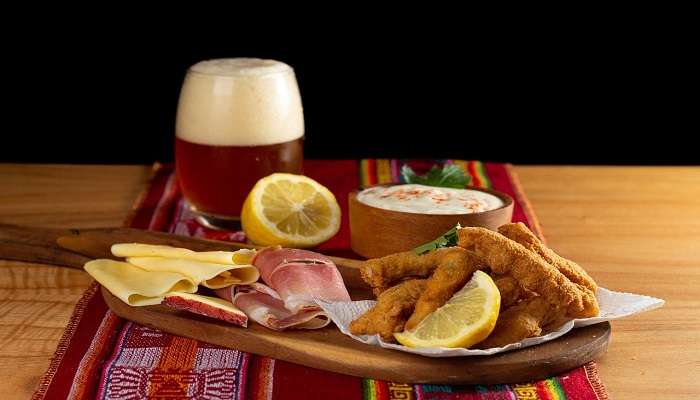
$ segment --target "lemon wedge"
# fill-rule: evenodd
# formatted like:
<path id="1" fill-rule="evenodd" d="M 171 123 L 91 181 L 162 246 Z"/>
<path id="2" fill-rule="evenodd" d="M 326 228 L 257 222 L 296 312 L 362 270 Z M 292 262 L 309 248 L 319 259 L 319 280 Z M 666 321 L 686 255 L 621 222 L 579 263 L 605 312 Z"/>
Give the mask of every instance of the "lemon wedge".
<path id="1" fill-rule="evenodd" d="M 495 284 L 489 275 L 481 271 L 476 271 L 470 281 L 445 304 L 427 316 L 412 330 L 393 334 L 400 344 L 410 347 L 463 347 L 467 348 L 485 339 L 493 330 L 499 315 L 500 301 L 500 294 Z"/>
<path id="2" fill-rule="evenodd" d="M 305 176 L 283 173 L 275 173 L 259 180 L 246 198 L 241 215 L 241 224 L 248 238 L 253 242 L 260 245 L 279 245 L 289 247 L 313 247 L 331 238 L 339 230 L 341 219 L 341 211 L 334 195 L 325 187 L 314 180 Z"/>

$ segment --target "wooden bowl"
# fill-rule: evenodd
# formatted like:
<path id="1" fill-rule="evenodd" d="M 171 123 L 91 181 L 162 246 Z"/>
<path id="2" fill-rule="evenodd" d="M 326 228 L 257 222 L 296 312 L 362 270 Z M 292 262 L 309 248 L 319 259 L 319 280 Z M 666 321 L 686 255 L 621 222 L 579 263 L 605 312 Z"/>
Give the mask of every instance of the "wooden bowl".
<path id="1" fill-rule="evenodd" d="M 478 213 L 458 214 L 428 214 L 412 213 L 381 209 L 358 201 L 357 197 L 358 191 L 354 191 L 349 194 L 349 215 L 351 238 L 351 247 L 353 251 L 362 256 L 369 258 L 375 258 L 398 252 L 407 251 L 436 239 L 459 223 L 463 226 L 472 226 L 483 227 L 493 230 L 504 224 L 511 222 L 514 200 L 507 194 L 490 189 L 471 187 L 465 188 L 485 192 L 500 198 L 505 204 L 499 208 Z"/>

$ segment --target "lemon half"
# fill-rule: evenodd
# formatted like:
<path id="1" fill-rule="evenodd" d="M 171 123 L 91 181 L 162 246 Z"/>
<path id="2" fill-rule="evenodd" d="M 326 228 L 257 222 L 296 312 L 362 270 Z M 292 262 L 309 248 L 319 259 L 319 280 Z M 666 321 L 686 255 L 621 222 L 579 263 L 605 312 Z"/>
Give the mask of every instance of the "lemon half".
<path id="1" fill-rule="evenodd" d="M 470 281 L 445 304 L 427 316 L 412 330 L 393 334 L 400 344 L 410 347 L 470 347 L 486 338 L 493 330 L 499 315 L 500 303 L 500 294 L 495 284 L 489 275 L 481 271 L 476 271 Z"/>
<path id="2" fill-rule="evenodd" d="M 259 180 L 246 198 L 241 215 L 241 224 L 248 238 L 257 245 L 279 245 L 289 247 L 313 247 L 329 239 L 338 232 L 341 220 L 341 211 L 334 195 L 325 187 L 314 180 L 305 176 L 283 173 L 275 173 Z"/>

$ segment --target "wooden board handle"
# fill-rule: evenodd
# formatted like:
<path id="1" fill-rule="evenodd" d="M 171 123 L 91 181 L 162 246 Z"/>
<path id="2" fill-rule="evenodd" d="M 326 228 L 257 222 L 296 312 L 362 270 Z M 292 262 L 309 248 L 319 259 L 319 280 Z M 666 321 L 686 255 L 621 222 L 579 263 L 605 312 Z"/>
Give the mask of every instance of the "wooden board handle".
<path id="1" fill-rule="evenodd" d="M 57 243 L 58 237 L 72 235 L 74 230 L 66 229 L 34 228 L 0 224 L 0 259 L 39 263 L 56 265 L 77 268 L 81 268 L 85 262 L 89 261 L 90 257 L 60 247 Z"/>
<path id="2" fill-rule="evenodd" d="M 212 251 L 216 250 L 231 251 L 242 249 L 255 249 L 261 247 L 246 244 L 194 238 L 159 232 L 127 228 L 56 229 L 0 224 L 0 259 L 40 263 L 81 269 L 88 260 L 98 258 L 113 258 L 110 249 L 112 244 L 133 242 L 151 244 L 159 244 L 186 248 L 197 251 Z M 359 267 L 363 261 L 338 257 L 330 257 L 336 264 L 349 288 L 366 288 L 359 274 Z"/>

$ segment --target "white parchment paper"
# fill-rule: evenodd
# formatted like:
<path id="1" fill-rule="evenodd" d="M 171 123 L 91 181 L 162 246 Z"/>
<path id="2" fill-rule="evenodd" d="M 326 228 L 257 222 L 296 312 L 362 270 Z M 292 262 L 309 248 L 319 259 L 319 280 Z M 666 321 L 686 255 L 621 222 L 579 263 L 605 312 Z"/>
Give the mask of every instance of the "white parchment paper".
<path id="1" fill-rule="evenodd" d="M 612 291 L 603 288 L 599 288 L 596 295 L 600 308 L 600 316 L 589 318 L 572 320 L 563 325 L 558 329 L 545 335 L 526 339 L 503 347 L 486 349 L 442 348 L 410 348 L 399 344 L 383 342 L 378 335 L 367 335 L 357 336 L 350 333 L 349 328 L 350 322 L 362 315 L 376 303 L 372 300 L 345 302 L 318 302 L 319 304 L 343 333 L 363 343 L 430 357 L 447 357 L 489 355 L 526 347 L 542 343 L 558 338 L 573 329 L 605 321 L 609 321 L 662 307 L 664 300 L 648 296 Z"/>

